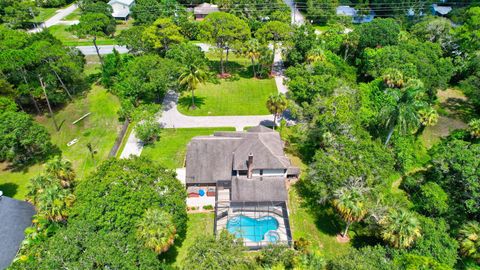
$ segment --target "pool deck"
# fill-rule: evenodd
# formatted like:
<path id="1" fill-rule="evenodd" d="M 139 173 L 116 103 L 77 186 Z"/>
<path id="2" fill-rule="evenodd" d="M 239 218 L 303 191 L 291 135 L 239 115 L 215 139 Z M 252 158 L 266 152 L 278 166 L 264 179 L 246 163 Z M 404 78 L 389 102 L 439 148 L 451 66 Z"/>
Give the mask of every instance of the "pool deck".
<path id="1" fill-rule="evenodd" d="M 196 207 L 203 208 L 203 207 L 208 205 L 214 207 L 215 205 L 215 197 L 213 196 L 202 196 L 200 197 L 191 197 L 187 198 L 186 202 L 188 207 Z"/>

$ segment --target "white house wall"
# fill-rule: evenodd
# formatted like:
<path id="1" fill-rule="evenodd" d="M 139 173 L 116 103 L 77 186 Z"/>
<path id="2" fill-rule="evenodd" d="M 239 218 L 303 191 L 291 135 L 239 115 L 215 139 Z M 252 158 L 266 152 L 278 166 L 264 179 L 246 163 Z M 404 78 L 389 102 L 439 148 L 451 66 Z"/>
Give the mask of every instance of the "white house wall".
<path id="1" fill-rule="evenodd" d="M 281 169 L 273 170 L 275 169 L 264 169 L 263 172 L 263 176 L 284 176 L 285 174 L 285 170 Z"/>

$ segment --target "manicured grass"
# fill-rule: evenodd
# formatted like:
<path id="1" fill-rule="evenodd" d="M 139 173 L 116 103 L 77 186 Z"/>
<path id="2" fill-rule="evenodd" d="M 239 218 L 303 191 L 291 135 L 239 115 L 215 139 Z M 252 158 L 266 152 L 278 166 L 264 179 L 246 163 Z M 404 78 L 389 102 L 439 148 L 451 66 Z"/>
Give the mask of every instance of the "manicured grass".
<path id="1" fill-rule="evenodd" d="M 194 244 L 197 239 L 206 236 L 213 235 L 214 215 L 213 213 L 197 213 L 193 214 L 188 214 L 189 219 L 187 223 L 187 231 L 186 235 L 184 239 L 181 243 L 177 243 L 169 252 L 162 256 L 175 267 L 179 269 L 182 269 L 185 259 L 186 261 L 188 248 Z"/>
<path id="2" fill-rule="evenodd" d="M 190 93 L 184 93 L 180 98 L 178 108 L 182 114 L 194 116 L 214 116 L 237 115 L 267 115 L 269 112 L 266 107 L 266 102 L 269 96 L 277 92 L 276 86 L 273 79 L 251 79 L 241 78 L 235 81 L 227 81 L 223 80 L 218 84 L 208 83 L 204 85 L 200 85 L 195 92 L 195 99 L 196 109 L 190 109 L 191 103 L 191 97 Z"/>
<path id="3" fill-rule="evenodd" d="M 79 20 L 80 17 L 82 12 L 80 8 L 77 9 L 73 12 L 67 16 L 63 18 L 64 21 Z"/>
<path id="4" fill-rule="evenodd" d="M 171 129 L 161 129 L 160 139 L 152 145 L 149 145 L 144 148 L 141 155 L 149 158 L 156 163 L 167 168 L 173 169 L 183 167 L 187 144 L 194 136 L 211 135 L 216 131 L 234 131 L 234 128 L 224 127 L 217 128 L 193 128 Z"/>
<path id="5" fill-rule="evenodd" d="M 326 207 L 318 206 L 312 211 L 304 202 L 300 196 L 297 189 L 294 185 L 289 192 L 289 200 L 288 204 L 290 216 L 290 223 L 294 241 L 302 237 L 310 242 L 310 249 L 319 251 L 324 255 L 326 259 L 338 258 L 347 253 L 351 247 L 351 243 L 339 243 L 336 239 L 336 235 L 341 231 L 342 227 L 337 223 L 333 209 Z"/>
<path id="6" fill-rule="evenodd" d="M 92 39 L 81 39 L 76 36 L 71 32 L 67 31 L 68 25 L 55 25 L 48 28 L 51 34 L 61 41 L 64 45 L 71 46 L 93 46 Z M 105 37 L 97 37 L 97 45 L 112 45 L 116 44 L 116 40 Z"/>
<path id="7" fill-rule="evenodd" d="M 274 79 L 254 79 L 250 64 L 250 60 L 244 57 L 239 57 L 230 52 L 229 61 L 226 67 L 226 72 L 232 74 L 233 78 L 229 79 L 218 79 L 216 83 L 210 82 L 204 84 L 200 84 L 194 94 L 196 109 L 191 109 L 191 93 L 186 91 L 179 99 L 178 109 L 182 114 L 194 116 L 214 116 L 237 115 L 267 115 L 269 113 L 266 107 L 266 101 L 271 94 L 278 93 Z M 214 52 L 210 52 L 206 54 L 209 60 L 210 70 L 215 73 L 219 72 L 219 54 Z"/>
<path id="8" fill-rule="evenodd" d="M 93 46 L 93 42 L 91 38 L 79 38 L 72 33 L 66 29 L 71 26 L 65 25 L 55 25 L 48 28 L 51 34 L 60 40 L 64 45 L 71 46 Z M 133 25 L 133 19 L 131 19 L 126 22 L 122 21 L 117 21 L 115 36 L 119 34 L 124 30 L 128 28 Z M 116 45 L 117 41 L 113 38 L 109 37 L 97 37 L 97 45 Z"/>
<path id="9" fill-rule="evenodd" d="M 29 167 L 22 171 L 14 172 L 7 169 L 7 163 L 0 163 L 0 189 L 4 194 L 5 196 L 12 197 L 18 199 L 24 199 L 28 191 L 28 187 L 29 179 L 35 176 L 42 171 L 43 167 L 42 165 L 37 165 Z"/>
<path id="10" fill-rule="evenodd" d="M 39 12 L 39 14 L 35 17 L 35 21 L 38 23 L 44 22 L 45 21 L 51 17 L 54 16 L 58 8 L 38 8 Z"/>
<path id="11" fill-rule="evenodd" d="M 52 121 L 49 117 L 45 116 L 37 117 L 36 120 L 41 124 L 45 126 L 51 135 L 53 143 L 61 149 L 63 157 L 71 161 L 77 175 L 77 179 L 81 179 L 94 169 L 95 164 L 97 164 L 108 157 L 108 153 L 113 145 L 121 125 L 118 120 L 117 112 L 120 106 L 118 99 L 103 88 L 99 86 L 94 85 L 90 91 L 83 97 L 79 97 L 65 107 L 55 113 L 55 117 L 58 123 L 62 123 L 59 133 L 56 131 Z M 12 172 L 8 170 L 4 170 L 6 164 L 0 164 L 0 190 L 7 190 L 6 195 L 19 199 L 24 199 L 27 189 L 29 179 L 42 171 L 43 166 L 39 164 L 31 167 L 21 172 Z M 90 142 L 96 151 L 95 160 L 92 159 L 86 145 Z M 83 120 L 74 125 L 71 123 L 90 111 L 91 114 Z M 70 147 L 66 144 L 75 138 L 79 141 Z"/>

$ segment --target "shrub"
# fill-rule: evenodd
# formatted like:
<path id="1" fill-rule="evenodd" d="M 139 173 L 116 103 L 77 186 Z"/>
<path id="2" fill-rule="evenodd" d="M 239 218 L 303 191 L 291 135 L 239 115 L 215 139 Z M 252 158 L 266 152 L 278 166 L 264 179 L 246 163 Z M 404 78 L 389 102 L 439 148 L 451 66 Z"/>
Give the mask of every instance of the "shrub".
<path id="1" fill-rule="evenodd" d="M 146 144 L 149 144 L 155 142 L 158 138 L 161 128 L 158 122 L 155 121 L 155 119 L 151 118 L 141 122 L 136 125 L 136 129 L 135 129 L 137 137 Z"/>
<path id="2" fill-rule="evenodd" d="M 202 209 L 207 210 L 213 210 L 213 206 L 211 205 L 206 205 L 202 207 L 204 208 Z"/>

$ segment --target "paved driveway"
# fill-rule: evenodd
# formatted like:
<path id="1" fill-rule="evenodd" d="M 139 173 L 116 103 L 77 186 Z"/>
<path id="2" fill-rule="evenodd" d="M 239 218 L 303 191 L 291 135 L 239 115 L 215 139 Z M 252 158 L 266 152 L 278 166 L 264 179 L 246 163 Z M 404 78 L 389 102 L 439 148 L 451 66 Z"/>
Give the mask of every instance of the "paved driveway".
<path id="1" fill-rule="evenodd" d="M 114 47 L 118 52 L 122 54 L 124 53 L 128 53 L 128 49 L 124 46 L 116 45 L 101 45 L 99 46 L 98 46 L 100 54 L 103 55 L 114 53 L 113 52 Z M 96 55 L 97 53 L 95 48 L 92 44 L 92 46 L 76 46 L 76 48 L 80 50 L 84 55 Z"/>
<path id="2" fill-rule="evenodd" d="M 48 19 L 43 23 L 36 28 L 31 30 L 28 31 L 32 33 L 37 33 L 43 31 L 44 28 L 47 28 L 60 23 L 61 20 L 73 12 L 78 8 L 78 4 L 73 4 L 63 9 L 56 10 L 56 14 Z"/>

